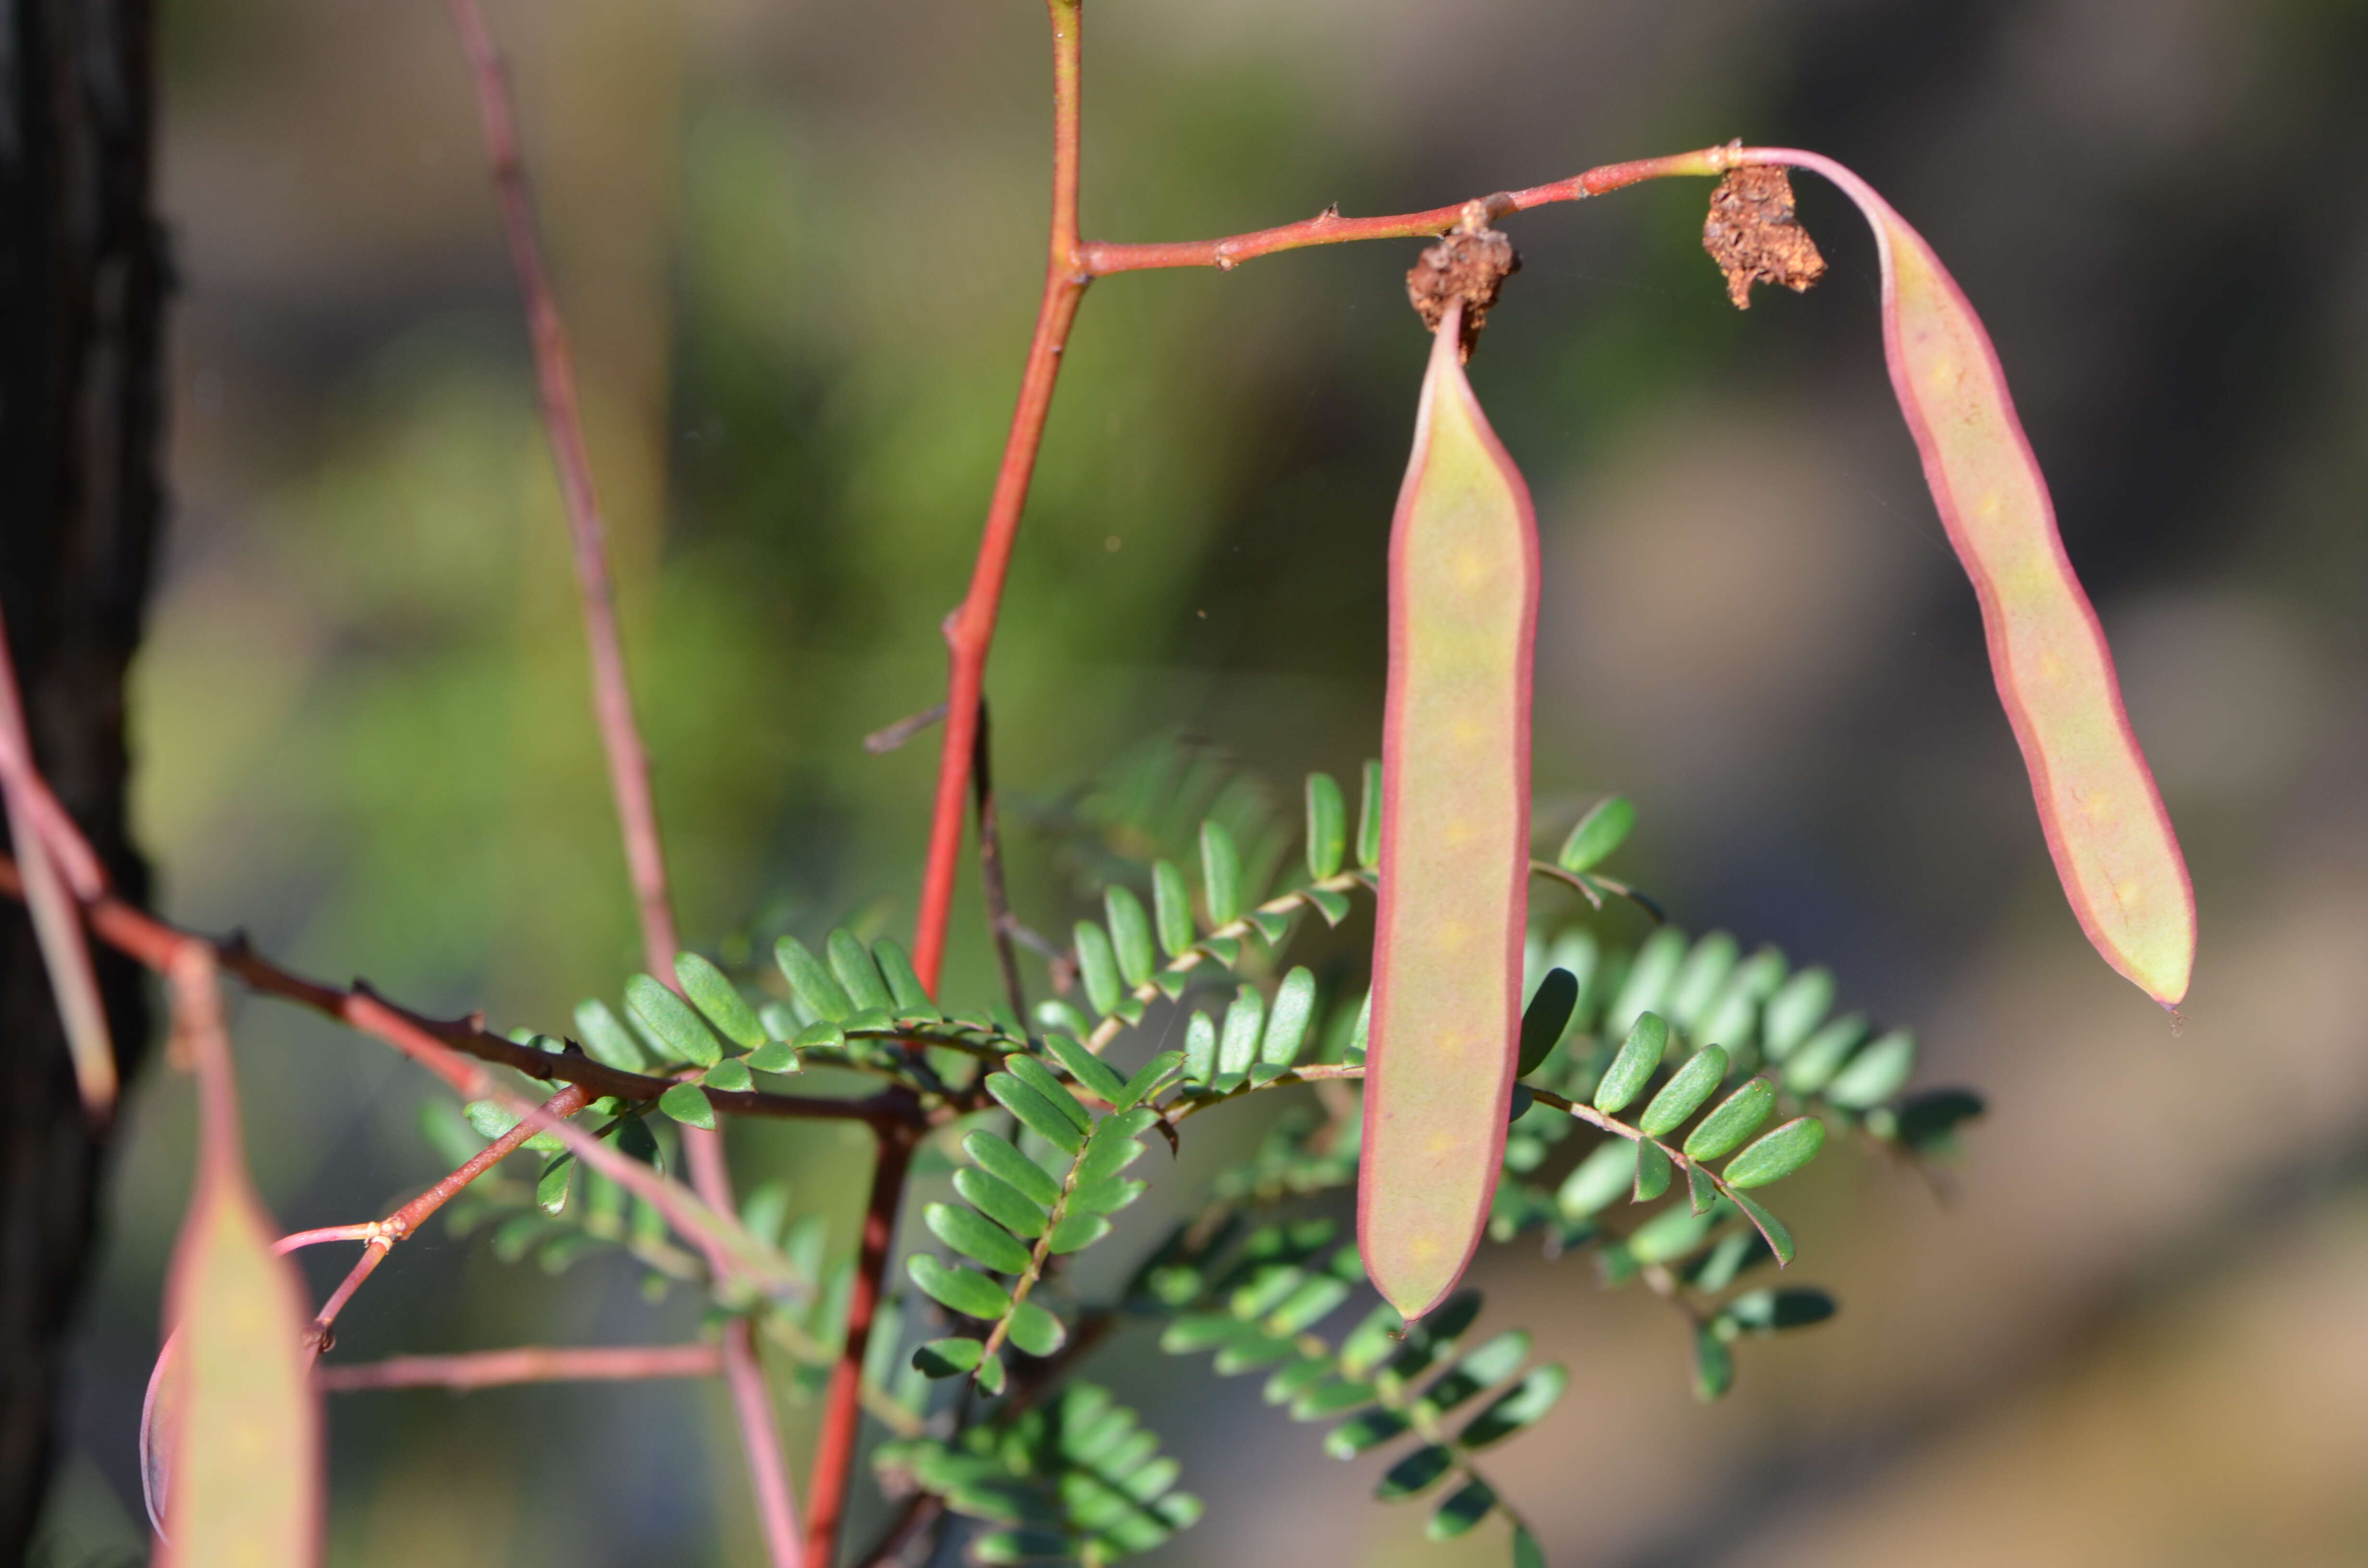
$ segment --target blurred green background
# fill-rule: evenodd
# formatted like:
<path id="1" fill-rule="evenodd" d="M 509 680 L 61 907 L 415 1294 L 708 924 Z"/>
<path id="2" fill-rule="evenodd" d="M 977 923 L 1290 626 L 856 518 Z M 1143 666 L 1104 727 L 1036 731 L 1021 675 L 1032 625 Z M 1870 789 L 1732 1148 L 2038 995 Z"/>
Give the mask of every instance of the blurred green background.
<path id="1" fill-rule="evenodd" d="M 1173 238 L 1434 203 L 1733 137 L 1817 147 L 1864 172 L 1945 256 L 1995 335 L 2195 873 L 2203 947 L 2182 1031 L 2095 960 L 2057 892 L 1958 574 L 1883 377 L 1871 244 L 1837 195 L 1804 181 L 1802 212 L 1834 264 L 1821 289 L 1734 313 L 1697 246 L 1703 182 L 1653 187 L 1513 222 L 1523 259 L 1472 375 L 1539 499 L 1546 572 L 1536 706 L 1541 836 L 1607 788 L 1635 796 L 1645 822 L 1622 865 L 1687 926 L 1778 943 L 1925 1041 L 1928 1080 L 1974 1083 L 1992 1100 L 1950 1198 L 1840 1149 L 1790 1199 L 1805 1278 L 1842 1299 L 1833 1325 L 1747 1353 L 1730 1401 L 1696 1406 L 1667 1312 L 1517 1247 L 1485 1251 L 1476 1278 L 1577 1373 L 1575 1396 L 1495 1466 L 1562 1565 L 2362 1562 L 2368 1546 L 2368 211 L 2350 150 L 2368 132 L 2368 8 L 2351 0 L 1587 0 L 1089 1 L 1085 226 L 1097 237 Z M 173 369 L 175 527 L 134 699 L 138 821 L 169 915 L 416 1004 L 552 1029 L 637 963 L 553 488 L 457 43 L 429 0 L 183 0 L 168 6 L 165 199 L 180 267 Z M 555 269 L 576 343 L 687 938 L 713 953 L 751 931 L 910 925 L 935 744 L 867 756 L 863 734 L 935 700 L 1037 293 L 1047 186 L 1044 17 L 1030 0 L 490 0 L 513 60 Z M 1292 790 L 1307 767 L 1347 775 L 1377 746 L 1383 544 L 1426 345 L 1399 282 L 1417 246 L 1385 243 L 1097 284 L 1069 357 L 989 678 L 1021 914 L 1055 930 L 1080 910 L 1027 817 L 1152 733 L 1188 729 Z M 750 1562 L 756 1544 L 721 1393 L 666 1385 L 347 1396 L 334 1409 L 333 1562 L 345 1566 Z M 1121 1338 L 1088 1370 L 1151 1406 L 1212 1515 L 1160 1553 L 1163 1564 L 1485 1562 L 1502 1546 L 1434 1547 L 1254 1393 Z M 136 1087 L 84 1330 L 46 1562 L 85 1563 L 141 1541 L 132 1437 L 191 1153 L 188 1083 L 160 1066 Z M 415 1130 L 428 1082 L 377 1043 L 252 1000 L 236 1016 L 258 1180 L 290 1229 L 373 1216 L 440 1169 Z M 339 1355 L 682 1336 L 698 1313 L 597 1261 L 551 1281 L 437 1228 L 404 1248 L 342 1320 Z M 851 1215 L 865 1166 L 858 1134 L 766 1127 L 736 1139 L 741 1181 L 786 1175 L 801 1205 Z M 983 1002 L 994 974 L 966 882 L 948 991 Z M 1212 1119 L 1166 1185 L 1187 1194 L 1248 1137 Z"/>

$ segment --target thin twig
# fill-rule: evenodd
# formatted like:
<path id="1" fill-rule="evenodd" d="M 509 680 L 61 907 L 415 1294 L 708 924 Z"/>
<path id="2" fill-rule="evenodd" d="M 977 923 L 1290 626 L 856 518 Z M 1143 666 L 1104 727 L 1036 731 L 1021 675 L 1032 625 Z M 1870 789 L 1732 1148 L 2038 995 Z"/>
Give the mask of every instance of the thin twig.
<path id="1" fill-rule="evenodd" d="M 111 1039 L 85 936 L 74 910 L 77 892 L 88 897 L 105 888 L 97 857 L 37 770 L 8 644 L 5 619 L 0 619 L 0 798 L 11 839 L 23 866 L 25 896 L 62 1024 L 85 1117 L 99 1125 L 111 1119 L 120 1085 Z"/>
<path id="2" fill-rule="evenodd" d="M 547 1083 L 578 1084 L 595 1094 L 647 1103 L 673 1086 L 674 1080 L 613 1069 L 575 1051 L 546 1052 L 489 1033 L 480 1018 L 437 1020 L 392 1005 L 361 982 L 345 989 L 302 976 L 259 955 L 235 936 L 219 942 L 167 924 L 110 895 L 85 904 L 81 913 L 93 935 L 151 970 L 166 972 L 173 953 L 185 942 L 201 942 L 215 951 L 220 965 L 256 992 L 297 1003 L 370 1033 L 379 1033 L 359 1020 L 366 1005 L 379 1014 L 391 1014 L 445 1047 Z M 766 1091 L 707 1091 L 707 1097 L 719 1113 L 781 1119 L 853 1119 L 880 1124 L 917 1123 L 922 1114 L 910 1096 L 893 1091 L 860 1100 L 787 1096 Z M 24 874 L 18 860 L 0 855 L 0 896 L 25 898 Z"/>
<path id="3" fill-rule="evenodd" d="M 1018 924 L 1011 911 L 1005 875 L 991 761 L 991 722 L 985 698 L 981 699 L 973 756 L 972 781 L 977 819 L 981 879 L 996 959 L 1013 1015 L 1024 1028 L 1028 1012 L 1024 985 L 1012 942 Z"/>
<path id="4" fill-rule="evenodd" d="M 1467 201 L 1417 212 L 1360 219 L 1344 219 L 1332 208 L 1306 221 L 1212 240 L 1147 244 L 1089 243 L 1080 248 L 1081 267 L 1091 276 L 1158 268 L 1213 267 L 1226 271 L 1246 260 L 1283 251 L 1358 241 L 1424 237 L 1443 233 L 1458 224 Z M 1733 146 L 1717 146 L 1673 155 L 1600 166 L 1559 182 L 1480 198 L 1491 221 L 1542 206 L 1588 198 L 1660 176 L 1719 175 L 1738 161 Z"/>
<path id="5" fill-rule="evenodd" d="M 436 1387 L 460 1392 L 521 1383 L 568 1381 L 637 1381 L 714 1376 L 724 1358 L 720 1346 L 707 1343 L 666 1346 L 553 1347 L 524 1346 L 493 1351 L 435 1356 L 406 1356 L 358 1364 L 317 1366 L 313 1376 L 317 1387 L 330 1392 Z"/>
<path id="6" fill-rule="evenodd" d="M 941 700 L 918 712 L 882 727 L 866 735 L 862 743 L 866 751 L 874 756 L 885 755 L 898 749 L 920 733 L 942 721 L 946 712 L 946 704 Z"/>
<path id="7" fill-rule="evenodd" d="M 740 1430 L 755 1504 L 769 1557 L 776 1568 L 803 1568 L 805 1560 L 772 1403 L 749 1319 L 743 1313 L 724 1325 L 722 1369 Z M 693 1185 L 705 1202 L 722 1213 L 732 1213 L 735 1207 L 721 1128 L 705 1130 L 685 1126 L 682 1132 Z"/>
<path id="8" fill-rule="evenodd" d="M 318 1240 L 358 1240 L 365 1243 L 363 1254 L 316 1313 L 308 1337 L 317 1355 L 334 1344 L 334 1324 L 344 1307 L 398 1243 L 410 1237 L 428 1218 L 534 1135 L 536 1130 L 523 1119 L 427 1189 L 381 1220 L 357 1226 L 340 1226 L 283 1238 L 278 1246 L 283 1251 Z M 541 1107 L 545 1115 L 563 1118 L 574 1116 L 592 1099 L 591 1092 L 579 1085 L 570 1085 Z"/>
<path id="9" fill-rule="evenodd" d="M 542 412 L 567 517 L 592 668 L 594 710 L 605 749 L 639 915 L 647 971 L 672 986 L 678 943 L 645 750 L 637 724 L 617 619 L 602 518 L 582 428 L 569 344 L 542 256 L 503 67 L 475 0 L 447 0 L 470 62 L 511 256 L 527 309 Z M 803 1568 L 770 1401 L 750 1333 L 744 1322 L 727 1332 L 723 1363 L 751 1471 L 757 1504 L 775 1568 Z M 695 1185 L 711 1209 L 728 1215 L 734 1205 L 720 1130 L 685 1129 Z"/>
<path id="10" fill-rule="evenodd" d="M 76 898 L 89 900 L 106 893 L 110 883 L 97 854 L 32 762 L 22 725 L 21 708 L 14 689 L 13 669 L 5 651 L 6 623 L 0 623 L 0 787 L 7 790 Z"/>
<path id="11" fill-rule="evenodd" d="M 807 1558 L 817 1568 L 836 1562 L 837 1538 L 846 1512 L 846 1491 L 851 1479 L 861 1415 L 862 1374 L 876 1311 L 882 1293 L 898 1210 L 914 1146 L 913 1137 L 898 1130 L 882 1129 L 848 1306 L 846 1335 L 828 1386 L 808 1493 Z"/>
<path id="12" fill-rule="evenodd" d="M 1302 222 L 1212 240 L 1143 244 L 1079 242 L 1077 225 L 1079 12 L 1075 0 L 1050 0 L 1054 42 L 1054 200 L 1047 278 L 1012 425 L 996 483 L 969 591 L 943 628 L 951 654 L 948 731 L 942 751 L 915 948 L 915 965 L 925 984 L 934 985 L 942 954 L 959 857 L 975 710 L 1007 574 L 1062 358 L 1084 290 L 1096 278 L 1120 272 L 1181 267 L 1231 267 L 1255 256 L 1321 244 L 1438 234 L 1456 225 L 1466 203 L 1383 218 L 1342 219 L 1330 210 Z M 1580 199 L 1660 176 L 1716 175 L 1732 165 L 1736 150 L 1723 145 L 1669 156 L 1600 166 L 1556 183 L 1483 198 L 1492 218 L 1556 202 Z"/>
<path id="13" fill-rule="evenodd" d="M 898 1513 L 875 1544 L 858 1560 L 858 1568 L 894 1568 L 904 1562 L 905 1553 L 918 1537 L 944 1516 L 944 1499 L 935 1493 L 918 1491 L 906 1497 Z"/>
<path id="14" fill-rule="evenodd" d="M 618 625 L 602 517 L 582 427 L 569 342 L 542 255 L 503 64 L 475 0 L 448 0 L 448 7 L 468 57 L 507 244 L 527 312 L 541 409 L 569 528 L 590 657 L 594 706 L 617 805 L 649 972 L 670 984 L 677 940 L 651 785 L 647 754 L 639 731 Z"/>
<path id="15" fill-rule="evenodd" d="M 365 1033 L 380 1039 L 433 1073 L 465 1099 L 493 1098 L 538 1131 L 548 1131 L 594 1169 L 652 1203 L 676 1228 L 705 1252 L 720 1278 L 734 1278 L 766 1294 L 803 1295 L 808 1287 L 772 1249 L 759 1246 L 730 1212 L 714 1210 L 691 1191 L 611 1148 L 571 1122 L 547 1114 L 541 1105 L 512 1091 L 474 1057 L 508 1063 L 509 1058 L 472 1040 L 443 1039 L 436 1027 L 382 1001 L 364 988 L 340 992 L 273 971 L 283 983 L 263 989 L 304 1000 Z M 111 898 L 84 911 L 93 932 L 158 973 L 172 975 L 190 953 L 245 977 L 252 955 L 168 926 Z M 596 1093 L 610 1093 L 600 1079 L 618 1078 L 630 1097 L 647 1098 L 640 1085 L 663 1091 L 667 1083 L 604 1068 L 579 1074 Z M 902 1096 L 885 1095 L 882 1123 L 902 1129 L 916 1117 Z M 0 856 L 0 892 L 21 897 L 22 881 L 17 862 Z M 487 1037 L 484 1039 L 529 1058 L 551 1063 L 571 1061 Z M 739 1108 L 733 1102 L 780 1097 L 709 1093 L 718 1108 Z M 546 1068 L 543 1077 L 566 1075 Z"/>
<path id="16" fill-rule="evenodd" d="M 740 1427 L 757 1509 L 772 1562 L 789 1568 L 799 1568 L 806 1560 L 769 1388 L 764 1377 L 753 1324 L 746 1314 L 730 1320 L 723 1327 L 722 1369 Z"/>
<path id="17" fill-rule="evenodd" d="M 1045 284 L 1013 417 L 967 595 L 942 627 L 950 653 L 948 712 L 915 941 L 914 964 L 923 985 L 934 991 L 939 975 L 959 860 L 984 674 L 1004 585 L 1070 329 L 1090 275 L 1082 267 L 1078 244 L 1080 16 L 1077 0 L 1047 0 L 1052 25 L 1053 66 L 1053 197 Z"/>

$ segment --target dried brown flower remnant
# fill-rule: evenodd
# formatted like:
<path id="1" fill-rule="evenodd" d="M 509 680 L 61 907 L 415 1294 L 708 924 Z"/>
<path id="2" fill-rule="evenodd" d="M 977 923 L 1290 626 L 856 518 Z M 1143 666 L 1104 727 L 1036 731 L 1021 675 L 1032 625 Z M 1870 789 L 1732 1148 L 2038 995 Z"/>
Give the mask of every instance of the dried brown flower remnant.
<path id="1" fill-rule="evenodd" d="M 1436 332 L 1450 302 L 1460 299 L 1463 303 L 1461 358 L 1467 361 L 1505 278 L 1520 268 L 1520 259 L 1508 236 L 1488 227 L 1489 205 L 1475 199 L 1463 207 L 1460 224 L 1426 251 L 1407 275 L 1408 297 L 1428 329 Z"/>
<path id="2" fill-rule="evenodd" d="M 1797 222 L 1793 191 L 1785 169 L 1773 165 L 1748 165 L 1729 172 L 1713 192 L 1703 232 L 1703 247 L 1725 273 L 1731 301 L 1737 309 L 1749 309 L 1749 289 L 1756 282 L 1776 283 L 1801 293 L 1823 277 L 1827 265 L 1811 236 Z"/>

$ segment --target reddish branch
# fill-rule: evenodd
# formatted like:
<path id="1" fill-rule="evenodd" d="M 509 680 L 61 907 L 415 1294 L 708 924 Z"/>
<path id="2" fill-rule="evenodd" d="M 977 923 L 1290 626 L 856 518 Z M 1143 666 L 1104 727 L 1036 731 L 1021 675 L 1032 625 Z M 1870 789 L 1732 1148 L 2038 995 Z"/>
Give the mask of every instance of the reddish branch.
<path id="1" fill-rule="evenodd" d="M 573 1347 L 522 1347 L 456 1355 L 397 1357 L 376 1362 L 317 1366 L 314 1376 L 318 1388 L 332 1392 L 436 1386 L 460 1392 L 519 1383 L 568 1381 L 636 1381 L 713 1376 L 722 1369 L 723 1352 L 716 1345 L 690 1344 L 663 1346 Z"/>
<path id="2" fill-rule="evenodd" d="M 535 1134 L 535 1128 L 523 1120 L 416 1198 L 382 1220 L 363 1225 L 336 1227 L 283 1238 L 278 1248 L 283 1252 L 314 1241 L 358 1240 L 365 1243 L 363 1254 L 315 1315 L 309 1336 L 317 1355 L 334 1343 L 334 1324 L 345 1305 L 398 1243 L 410 1237 L 424 1221 Z M 573 1117 L 595 1096 L 582 1085 L 571 1085 L 541 1106 L 542 1114 L 554 1118 Z"/>
<path id="3" fill-rule="evenodd" d="M 764 1292 L 796 1293 L 806 1288 L 766 1249 L 757 1246 L 730 1213 L 714 1210 L 688 1189 L 633 1161 L 571 1122 L 548 1115 L 537 1102 L 516 1094 L 475 1058 L 508 1062 L 508 1057 L 475 1043 L 440 1038 L 437 1027 L 387 1004 L 364 989 L 339 993 L 262 965 L 285 983 L 260 988 L 304 1000 L 367 1034 L 383 1040 L 431 1072 L 466 1099 L 491 1098 L 536 1130 L 550 1131 L 588 1165 L 653 1204 L 675 1227 L 704 1252 L 720 1278 L 738 1278 Z M 248 966 L 262 963 L 243 949 L 225 949 L 200 937 L 182 932 L 109 898 L 84 910 L 93 932 L 149 968 L 168 975 L 184 951 L 200 949 L 222 968 L 250 978 Z M 547 1077 L 581 1076 L 597 1094 L 611 1093 L 602 1080 L 620 1079 L 630 1097 L 644 1097 L 667 1086 L 666 1081 L 600 1068 L 595 1073 L 545 1072 Z M 21 877 L 14 861 L 0 856 L 0 893 L 21 896 Z M 709 1093 L 719 1109 L 746 1110 L 743 1100 L 783 1101 L 785 1096 Z M 572 1063 L 581 1059 L 538 1052 L 485 1036 L 491 1042 L 545 1062 Z M 864 1102 L 803 1102 L 870 1119 Z M 882 1110 L 902 1127 L 904 1111 Z M 892 1096 L 879 1097 L 892 1108 L 905 1104 Z M 513 1064 L 532 1072 L 534 1060 Z"/>
<path id="4" fill-rule="evenodd" d="M 961 849 L 985 668 L 1010 560 L 1070 327 L 1090 275 L 1082 268 L 1078 242 L 1080 8 L 1077 0 L 1048 0 L 1053 43 L 1053 198 L 1044 290 L 1024 370 L 1019 396 L 994 490 L 968 593 L 943 626 L 951 657 L 947 717 L 913 960 L 923 986 L 934 992 L 939 981 Z"/>
<path id="5" fill-rule="evenodd" d="M 21 812 L 60 873 L 78 898 L 93 899 L 107 892 L 108 882 L 102 864 L 75 823 L 34 765 L 26 748 L 28 740 L 22 729 L 20 706 L 16 698 L 12 665 L 5 648 L 6 624 L 0 622 L 0 787 L 8 790 L 14 810 Z"/>
<path id="6" fill-rule="evenodd" d="M 990 505 L 968 594 L 944 625 L 951 657 L 943 744 L 915 945 L 915 964 L 926 985 L 937 984 L 959 861 L 978 705 L 1001 596 L 1049 411 L 1058 369 L 1085 288 L 1097 277 L 1118 272 L 1187 267 L 1233 267 L 1245 260 L 1282 251 L 1355 241 L 1436 235 L 1456 226 L 1465 203 L 1394 216 L 1348 220 L 1330 210 L 1304 222 L 1214 240 L 1141 244 L 1079 243 L 1077 219 L 1079 9 L 1076 0 L 1050 0 L 1054 42 L 1054 199 L 1046 283 L 1016 412 Z M 1735 160 L 1735 150 L 1725 146 L 1597 167 L 1559 182 L 1480 198 L 1491 220 L 1556 202 L 1581 199 L 1660 176 L 1720 174 Z"/>
<path id="7" fill-rule="evenodd" d="M 298 974 L 251 950 L 240 937 L 218 942 L 164 922 L 109 895 L 83 905 L 83 918 L 100 939 L 160 974 L 168 971 L 173 953 L 185 942 L 201 942 L 214 949 L 222 968 L 258 992 L 297 1003 L 404 1048 L 385 1032 L 396 1025 L 443 1048 L 508 1068 L 539 1081 L 579 1085 L 595 1094 L 641 1102 L 655 1099 L 674 1085 L 672 1080 L 613 1069 L 575 1051 L 547 1052 L 489 1033 L 478 1017 L 459 1020 L 432 1019 L 388 1003 L 361 982 L 342 989 Z M 722 1114 L 785 1119 L 853 1119 L 885 1125 L 910 1122 L 919 1115 L 910 1097 L 888 1093 L 858 1101 L 789 1096 L 762 1091 L 708 1091 L 709 1101 Z M 0 855 L 0 896 L 24 898 L 23 872 L 15 858 Z"/>
<path id="8" fill-rule="evenodd" d="M 605 530 L 582 428 L 570 347 L 541 250 L 502 62 L 475 0 L 447 0 L 468 57 L 507 242 L 527 312 L 542 413 L 570 532 L 590 655 L 594 709 L 602 738 L 640 917 L 645 960 L 650 972 L 672 984 L 672 961 L 678 946 L 652 792 L 647 755 L 637 726 L 606 553 Z"/>
<path id="9" fill-rule="evenodd" d="M 1419 212 L 1359 219 L 1343 218 L 1333 209 L 1303 222 L 1218 239 L 1162 244 L 1088 244 L 1079 252 L 1082 269 L 1091 276 L 1158 268 L 1214 267 L 1226 271 L 1244 261 L 1283 251 L 1358 241 L 1436 236 L 1456 227 L 1465 203 L 1458 202 Z M 1545 205 L 1585 199 L 1658 177 L 1718 174 L 1729 166 L 1734 155 L 1730 147 L 1714 147 L 1679 154 L 1600 166 L 1562 181 L 1481 198 L 1490 221 Z"/>
<path id="10" fill-rule="evenodd" d="M 817 1568 L 834 1564 L 860 1429 L 863 1370 L 871 1328 L 882 1294 L 904 1186 L 915 1143 L 909 1133 L 882 1129 L 848 1309 L 846 1336 L 829 1384 L 808 1492 L 807 1558 Z"/>
<path id="11" fill-rule="evenodd" d="M 569 344 L 541 252 L 503 67 L 475 0 L 448 0 L 469 59 L 510 252 L 527 309 L 541 406 L 569 526 L 592 667 L 594 707 L 606 754 L 642 929 L 647 971 L 672 985 L 678 945 L 644 747 L 636 722 L 606 554 L 605 532 L 582 428 Z M 749 1464 L 757 1506 L 774 1568 L 802 1568 L 803 1561 L 771 1404 L 749 1326 L 744 1320 L 727 1328 L 723 1364 Z M 709 1208 L 727 1217 L 733 1210 L 732 1187 L 720 1131 L 685 1130 L 694 1183 Z"/>
<path id="12" fill-rule="evenodd" d="M 97 857 L 36 768 L 4 621 L 0 621 L 0 811 L 24 868 L 26 900 L 61 1019 L 85 1115 L 96 1124 L 111 1117 L 119 1087 L 112 1043 L 85 933 L 74 915 L 74 899 L 103 892 L 105 879 Z"/>

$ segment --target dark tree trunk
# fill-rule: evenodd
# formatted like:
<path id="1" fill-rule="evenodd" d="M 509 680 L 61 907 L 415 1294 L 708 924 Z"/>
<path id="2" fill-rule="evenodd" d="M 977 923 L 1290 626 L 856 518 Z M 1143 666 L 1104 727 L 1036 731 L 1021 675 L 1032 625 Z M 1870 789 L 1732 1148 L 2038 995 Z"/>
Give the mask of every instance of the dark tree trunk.
<path id="1" fill-rule="evenodd" d="M 127 843 L 124 676 L 138 638 L 161 502 L 157 466 L 163 243 L 150 207 L 154 91 L 151 0 L 0 0 L 0 593 L 38 762 L 130 898 L 145 893 L 144 868 Z M 64 1335 L 90 1257 L 105 1134 L 86 1124 L 29 924 L 14 903 L 0 908 L 0 1562 L 23 1562 L 50 1471 Z M 142 983 L 130 965 L 97 954 L 117 1051 L 127 1075 L 149 1032 Z"/>

